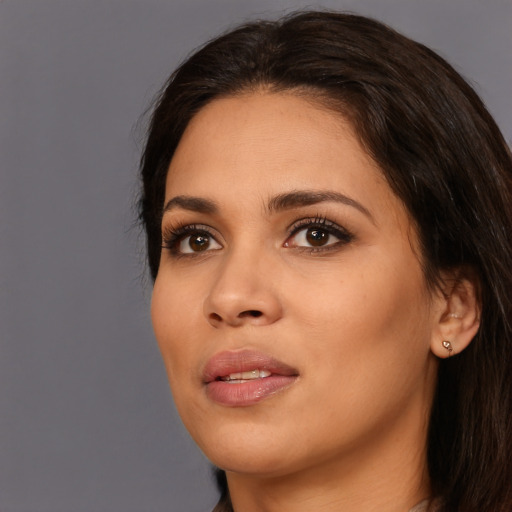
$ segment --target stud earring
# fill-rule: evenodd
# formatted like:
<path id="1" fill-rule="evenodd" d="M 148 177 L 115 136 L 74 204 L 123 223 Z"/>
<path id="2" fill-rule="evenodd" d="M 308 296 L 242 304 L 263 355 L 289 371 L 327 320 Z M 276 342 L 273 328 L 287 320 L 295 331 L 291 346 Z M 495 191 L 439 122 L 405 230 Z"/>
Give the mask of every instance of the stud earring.
<path id="1" fill-rule="evenodd" d="M 453 349 L 452 345 L 450 341 L 443 341 L 442 344 L 445 349 L 448 350 L 448 357 L 450 357 L 452 355 Z"/>

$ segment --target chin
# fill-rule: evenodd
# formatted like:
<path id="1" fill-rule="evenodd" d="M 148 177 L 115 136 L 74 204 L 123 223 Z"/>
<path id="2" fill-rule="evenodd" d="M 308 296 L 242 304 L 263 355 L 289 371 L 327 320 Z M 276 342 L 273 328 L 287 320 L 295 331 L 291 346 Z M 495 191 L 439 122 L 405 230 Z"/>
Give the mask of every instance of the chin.
<path id="1" fill-rule="evenodd" d="M 279 476 L 288 472 L 291 461 L 288 459 L 293 451 L 277 433 L 265 426 L 263 431 L 253 426 L 249 427 L 226 425 L 219 428 L 212 427 L 209 435 L 194 438 L 206 457 L 216 466 L 226 471 L 244 474 L 249 474 L 265 476 Z"/>
<path id="2" fill-rule="evenodd" d="M 294 472 L 294 466 L 289 463 L 292 461 L 284 460 L 282 456 L 274 456 L 268 453 L 262 453 L 262 450 L 257 450 L 238 453 L 228 453 L 218 454 L 218 457 L 209 458 L 214 465 L 228 472 L 244 475 L 258 476 L 264 478 L 272 478 L 281 477 Z"/>

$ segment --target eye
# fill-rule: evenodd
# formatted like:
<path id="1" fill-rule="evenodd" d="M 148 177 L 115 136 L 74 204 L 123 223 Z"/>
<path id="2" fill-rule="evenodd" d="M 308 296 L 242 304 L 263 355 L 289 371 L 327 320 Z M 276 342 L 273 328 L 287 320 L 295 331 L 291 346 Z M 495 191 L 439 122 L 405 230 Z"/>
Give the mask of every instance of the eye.
<path id="1" fill-rule="evenodd" d="M 294 236 L 294 246 L 305 246 L 320 247 L 338 241 L 336 237 L 330 233 L 325 229 L 317 227 L 311 227 L 307 228 L 304 228 L 298 231 Z"/>
<path id="2" fill-rule="evenodd" d="M 194 234 L 186 236 L 179 241 L 177 248 L 178 252 L 183 253 L 183 254 L 200 252 L 208 250 L 215 250 L 221 248 L 220 244 L 209 234 L 204 232 L 199 232 Z"/>
<path id="3" fill-rule="evenodd" d="M 189 255 L 223 248 L 206 227 L 193 225 L 188 225 L 175 229 L 165 230 L 162 236 L 163 243 L 162 247 L 169 250 L 176 256 L 188 254 Z"/>
<path id="4" fill-rule="evenodd" d="M 303 219 L 293 226 L 291 235 L 284 244 L 285 247 L 300 248 L 310 249 L 314 252 L 323 249 L 327 250 L 333 248 L 349 243 L 354 237 L 346 230 L 326 219 L 317 219 Z"/>

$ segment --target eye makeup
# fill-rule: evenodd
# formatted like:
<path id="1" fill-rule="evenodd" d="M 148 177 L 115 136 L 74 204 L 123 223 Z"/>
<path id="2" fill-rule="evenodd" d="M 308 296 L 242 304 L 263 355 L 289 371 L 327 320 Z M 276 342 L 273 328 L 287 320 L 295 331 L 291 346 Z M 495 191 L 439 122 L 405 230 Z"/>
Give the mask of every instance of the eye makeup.
<path id="1" fill-rule="evenodd" d="M 339 250 L 344 246 L 352 242 L 356 238 L 349 230 L 323 216 L 317 215 L 310 217 L 304 217 L 293 222 L 286 230 L 286 238 L 281 247 L 286 249 L 313 254 L 320 253 L 327 253 Z M 173 258 L 203 256 L 208 253 L 222 249 L 221 237 L 215 229 L 208 225 L 200 223 L 181 224 L 175 225 L 167 223 L 162 232 L 162 249 L 168 251 Z"/>
<path id="2" fill-rule="evenodd" d="M 211 227 L 203 224 L 186 224 L 175 226 L 169 225 L 162 230 L 162 250 L 168 250 L 173 257 L 191 257 L 204 254 L 205 252 L 222 249 L 222 245 L 218 242 Z"/>
<path id="3" fill-rule="evenodd" d="M 348 244 L 354 240 L 354 235 L 345 228 L 330 220 L 323 216 L 314 216 L 300 219 L 292 224 L 288 229 L 289 235 L 283 246 L 311 253 L 324 252 L 339 250 L 341 247 Z"/>

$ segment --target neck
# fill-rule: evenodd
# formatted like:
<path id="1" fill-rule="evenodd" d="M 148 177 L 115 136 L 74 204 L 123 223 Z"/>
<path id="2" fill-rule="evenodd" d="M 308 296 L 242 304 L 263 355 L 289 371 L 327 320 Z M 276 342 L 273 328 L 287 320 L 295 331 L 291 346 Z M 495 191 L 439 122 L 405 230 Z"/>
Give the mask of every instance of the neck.
<path id="1" fill-rule="evenodd" d="M 316 465 L 285 475 L 252 475 L 230 472 L 226 472 L 234 512 L 309 512 L 316 509 L 326 512 L 406 512 L 430 495 L 430 484 L 427 471 L 426 446 L 426 420 L 415 425 L 422 425 L 415 431 L 407 421 L 401 428 L 392 428 L 388 433 L 382 433 L 371 443 L 366 442 L 364 448 L 360 446 L 346 453 L 343 457 L 337 456 L 328 461 L 324 459 Z"/>

